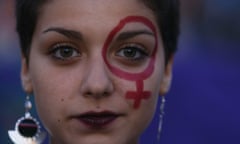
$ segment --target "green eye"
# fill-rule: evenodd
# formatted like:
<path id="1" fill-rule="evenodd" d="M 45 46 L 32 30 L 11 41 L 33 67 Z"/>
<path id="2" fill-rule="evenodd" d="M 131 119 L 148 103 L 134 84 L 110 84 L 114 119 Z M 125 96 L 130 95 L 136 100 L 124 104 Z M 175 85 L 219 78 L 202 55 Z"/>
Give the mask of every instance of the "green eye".
<path id="1" fill-rule="evenodd" d="M 56 54 L 63 58 L 67 58 L 73 56 L 74 56 L 74 49 L 73 49 L 69 47 L 63 47 L 65 48 L 60 48 L 57 52 Z"/>
<path id="2" fill-rule="evenodd" d="M 63 60 L 67 60 L 75 57 L 79 57 L 80 55 L 79 51 L 77 49 L 70 45 L 66 44 L 57 44 L 53 49 L 51 52 L 52 54 L 55 58 Z"/>
<path id="3" fill-rule="evenodd" d="M 122 52 L 124 56 L 129 58 L 133 58 L 137 56 L 137 54 L 139 54 L 137 50 L 138 49 L 136 49 L 129 47 L 128 48 L 124 48 L 122 51 L 124 52 Z"/>
<path id="4" fill-rule="evenodd" d="M 141 46 L 134 44 L 126 44 L 128 45 L 124 45 L 121 49 L 117 51 L 116 56 L 122 57 L 122 58 L 130 60 L 141 60 L 145 59 L 148 55 L 147 51 L 146 53 L 144 49 L 144 48 L 141 47 Z"/>

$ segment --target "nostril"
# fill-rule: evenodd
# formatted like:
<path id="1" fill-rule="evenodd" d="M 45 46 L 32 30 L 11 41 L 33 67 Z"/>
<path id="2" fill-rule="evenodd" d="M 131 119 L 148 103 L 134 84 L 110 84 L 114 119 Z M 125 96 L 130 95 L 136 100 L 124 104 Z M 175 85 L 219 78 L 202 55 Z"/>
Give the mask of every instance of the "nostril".
<path id="1" fill-rule="evenodd" d="M 110 96 L 110 93 L 108 92 L 93 92 L 89 91 L 85 93 L 84 96 L 89 97 L 99 98 L 104 97 Z"/>
<path id="2" fill-rule="evenodd" d="M 103 95 L 105 97 L 110 95 L 110 93 L 108 92 L 104 92 Z"/>
<path id="3" fill-rule="evenodd" d="M 86 96 L 90 96 L 93 95 L 92 92 L 86 92 L 85 94 Z"/>

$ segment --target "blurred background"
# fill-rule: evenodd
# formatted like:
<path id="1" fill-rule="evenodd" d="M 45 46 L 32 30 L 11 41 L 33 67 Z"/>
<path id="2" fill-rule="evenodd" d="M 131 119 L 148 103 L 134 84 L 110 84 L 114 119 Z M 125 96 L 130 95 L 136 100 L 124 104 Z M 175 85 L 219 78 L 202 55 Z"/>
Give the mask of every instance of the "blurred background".
<path id="1" fill-rule="evenodd" d="M 240 0 L 181 0 L 181 33 L 179 41 L 179 50 L 176 54 L 173 72 L 174 76 L 171 91 L 166 96 L 167 101 L 165 110 L 165 114 L 160 144 L 240 144 L 240 83 L 240 8 Z M 22 89 L 19 76 L 20 68 L 20 50 L 17 36 L 15 32 L 15 23 L 13 9 L 13 0 L 0 0 L 0 97 L 0 144 L 11 143 L 7 135 L 8 129 L 14 129 L 17 119 L 24 115 L 24 110 L 23 106 L 25 95 Z M 156 115 L 151 125 L 144 134 L 141 140 L 142 144 L 155 144 L 157 135 L 158 115 Z M 36 116 L 34 109 L 32 114 Z"/>

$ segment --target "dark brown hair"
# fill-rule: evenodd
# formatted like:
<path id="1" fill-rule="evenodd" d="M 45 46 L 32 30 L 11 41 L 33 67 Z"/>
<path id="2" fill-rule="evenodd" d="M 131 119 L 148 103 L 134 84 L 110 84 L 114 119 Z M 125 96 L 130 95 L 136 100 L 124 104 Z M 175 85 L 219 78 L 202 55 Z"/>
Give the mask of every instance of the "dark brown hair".
<path id="1" fill-rule="evenodd" d="M 166 62 L 167 62 L 170 56 L 176 51 L 179 32 L 179 1 L 177 0 L 139 0 L 142 2 L 148 7 L 152 10 L 156 17 L 160 31 L 160 32 L 164 46 Z M 21 51 L 24 57 L 26 57 L 26 58 L 28 62 L 33 33 L 34 33 L 41 7 L 47 2 L 50 0 L 16 0 L 16 27 L 20 40 Z"/>

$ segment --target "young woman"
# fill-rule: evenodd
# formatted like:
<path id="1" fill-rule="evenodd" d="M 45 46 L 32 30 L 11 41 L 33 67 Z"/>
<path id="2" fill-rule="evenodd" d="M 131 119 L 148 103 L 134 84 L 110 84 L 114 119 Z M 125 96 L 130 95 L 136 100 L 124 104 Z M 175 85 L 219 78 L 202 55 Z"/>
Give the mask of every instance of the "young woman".
<path id="1" fill-rule="evenodd" d="M 170 86 L 173 57 L 176 49 L 179 23 L 178 0 L 172 0 L 67 0 L 16 0 L 17 29 L 20 39 L 22 54 L 22 66 L 21 75 L 23 87 L 26 93 L 33 94 L 35 98 L 37 111 L 42 122 L 49 134 L 51 144 L 137 144 L 140 136 L 152 120 L 156 107 L 158 99 L 167 93 Z"/>

